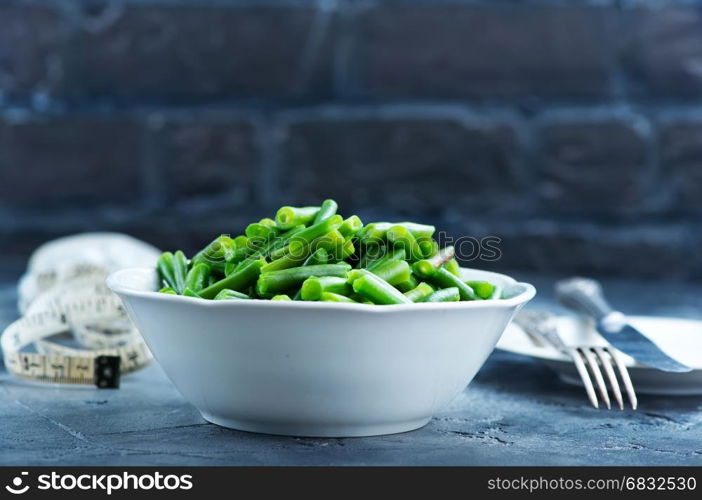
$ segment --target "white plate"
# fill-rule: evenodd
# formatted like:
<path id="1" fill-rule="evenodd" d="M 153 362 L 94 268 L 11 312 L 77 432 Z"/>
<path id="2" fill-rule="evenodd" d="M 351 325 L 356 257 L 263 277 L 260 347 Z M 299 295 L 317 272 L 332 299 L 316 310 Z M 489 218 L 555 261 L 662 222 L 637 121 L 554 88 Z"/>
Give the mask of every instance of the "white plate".
<path id="1" fill-rule="evenodd" d="M 667 373 L 637 363 L 629 356 L 624 356 L 635 390 L 642 394 L 687 395 L 702 395 L 702 321 L 675 318 L 634 316 L 630 318 L 633 325 L 665 351 L 676 359 L 694 368 L 690 373 Z M 518 325 L 512 323 L 506 330 L 496 347 L 502 350 L 535 358 L 556 371 L 562 380 L 571 384 L 582 385 L 573 364 L 568 358 L 551 347 L 535 345 Z M 558 319 L 559 332 L 566 343 L 571 345 L 582 344 L 606 345 L 605 341 L 597 335 L 591 323 L 574 317 L 563 316 Z"/>

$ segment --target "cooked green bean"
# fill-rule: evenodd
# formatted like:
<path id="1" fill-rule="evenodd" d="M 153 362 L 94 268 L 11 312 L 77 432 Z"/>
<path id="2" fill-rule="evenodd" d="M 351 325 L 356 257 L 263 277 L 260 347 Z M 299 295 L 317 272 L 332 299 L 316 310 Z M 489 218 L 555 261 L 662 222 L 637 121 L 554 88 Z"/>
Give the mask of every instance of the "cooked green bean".
<path id="1" fill-rule="evenodd" d="M 423 256 L 426 259 L 432 257 L 438 253 L 439 249 L 438 242 L 432 239 L 425 239 L 419 240 L 418 238 L 418 243 Z"/>
<path id="2" fill-rule="evenodd" d="M 174 272 L 174 262 L 173 264 L 174 257 L 172 252 L 164 252 L 159 258 L 157 262 L 157 268 L 161 281 L 165 288 L 176 289 L 176 282 Z"/>
<path id="3" fill-rule="evenodd" d="M 460 266 L 457 261 L 454 258 L 450 260 L 443 264 L 443 267 L 456 276 L 460 278 L 461 275 Z"/>
<path id="4" fill-rule="evenodd" d="M 246 226 L 245 233 L 232 238 L 224 234 L 215 238 L 189 261 L 181 251 L 164 253 L 158 258 L 157 267 L 162 293 L 221 300 L 268 299 L 277 301 L 304 300 L 375 304 L 403 304 L 424 301 L 462 300 L 497 299 L 502 297 L 502 288 L 486 281 L 465 282 L 460 279 L 461 270 L 450 246 L 440 250 L 434 236 L 435 226 L 406 222 L 372 222 L 365 225 L 357 215 L 342 217 L 334 200 L 328 199 L 319 206 L 281 207 L 273 218 L 263 218 Z"/>
<path id="5" fill-rule="evenodd" d="M 367 265 L 367 269 L 372 272 L 375 269 L 383 265 L 389 261 L 394 261 L 403 260 L 405 257 L 405 253 L 404 249 L 401 248 L 397 249 L 388 249 L 384 255 L 376 260 L 375 260 Z"/>
<path id="6" fill-rule="evenodd" d="M 214 296 L 213 300 L 243 300 L 250 299 L 250 296 L 246 294 L 234 290 L 228 289 L 223 289 L 218 294 Z"/>
<path id="7" fill-rule="evenodd" d="M 419 244 L 412 233 L 405 226 L 395 225 L 388 229 L 386 233 L 387 238 L 394 246 L 405 249 L 406 258 L 411 261 L 419 260 L 423 258 L 423 254 Z"/>
<path id="8" fill-rule="evenodd" d="M 473 289 L 478 297 L 482 299 L 489 299 L 492 297 L 495 287 L 494 285 L 486 281 L 467 281 L 467 285 Z"/>
<path id="9" fill-rule="evenodd" d="M 363 228 L 363 223 L 359 217 L 355 215 L 353 215 L 348 218 L 344 220 L 339 228 L 339 230 L 344 237 L 348 237 L 354 235 Z"/>
<path id="10" fill-rule="evenodd" d="M 435 270 L 434 273 L 427 277 L 428 281 L 440 288 L 447 288 L 454 287 L 458 289 L 462 300 L 476 300 L 478 297 L 473 289 L 459 278 L 446 269 L 442 267 Z"/>
<path id="11" fill-rule="evenodd" d="M 286 254 L 280 258 L 269 263 L 264 266 L 261 270 L 262 273 L 264 273 L 296 267 L 301 266 L 305 260 L 307 256 L 303 254 L 297 255 Z"/>
<path id="12" fill-rule="evenodd" d="M 315 240 L 338 228 L 343 223 L 343 218 L 339 215 L 335 215 L 331 217 L 304 229 L 297 233 L 290 239 L 288 244 L 290 253 L 294 253 L 298 252 Z"/>
<path id="13" fill-rule="evenodd" d="M 301 290 L 301 296 L 302 300 L 310 301 L 319 300 L 323 292 L 330 292 L 342 295 L 350 295 L 353 290 L 344 277 L 328 276 L 318 277 L 314 276 L 307 279 L 302 283 Z"/>
<path id="14" fill-rule="evenodd" d="M 323 264 L 329 263 L 329 254 L 325 248 L 319 248 L 311 255 L 306 259 L 302 265 L 305 266 Z"/>
<path id="15" fill-rule="evenodd" d="M 285 206 L 280 208 L 276 214 L 275 221 L 279 229 L 289 229 L 297 225 L 303 224 L 306 225 L 314 221 L 316 216 L 320 210 L 320 207 L 297 207 Z"/>
<path id="16" fill-rule="evenodd" d="M 400 226 L 411 232 L 415 239 L 423 239 L 432 238 L 435 231 L 435 226 L 420 224 L 409 222 L 399 222 L 395 223 L 389 222 L 376 222 L 366 225 L 362 235 L 364 239 L 375 239 L 377 240 L 386 238 L 388 230 L 395 226 Z"/>
<path id="17" fill-rule="evenodd" d="M 324 302 L 350 303 L 358 303 L 358 301 L 346 296 L 330 292 L 323 292 L 321 295 L 320 300 Z"/>
<path id="18" fill-rule="evenodd" d="M 424 282 L 418 284 L 415 288 L 409 291 L 404 293 L 407 298 L 413 302 L 418 302 L 432 294 L 435 290 L 432 286 Z"/>
<path id="19" fill-rule="evenodd" d="M 422 302 L 452 302 L 461 300 L 461 296 L 458 288 L 454 287 L 449 288 L 441 289 L 427 296 L 420 301 Z"/>
<path id="20" fill-rule="evenodd" d="M 406 261 L 402 260 L 390 260 L 378 266 L 369 271 L 378 276 L 392 285 L 396 285 L 410 280 L 411 276 L 410 267 Z"/>
<path id="21" fill-rule="evenodd" d="M 271 298 L 272 301 L 289 301 L 293 300 L 287 295 L 285 294 L 278 294 L 280 295 L 276 295 Z"/>
<path id="22" fill-rule="evenodd" d="M 331 217 L 337 213 L 338 206 L 335 200 L 331 199 L 327 199 L 321 204 L 317 213 L 314 219 L 313 224 L 321 222 Z"/>
<path id="23" fill-rule="evenodd" d="M 264 224 L 260 223 L 252 223 L 247 226 L 245 232 L 246 236 L 252 241 L 258 244 L 264 244 L 269 241 L 273 237 L 277 235 L 279 231 L 277 227 Z"/>
<path id="24" fill-rule="evenodd" d="M 383 305 L 396 304 L 411 303 L 411 301 L 395 288 L 391 285 L 377 276 L 371 273 L 366 271 L 359 277 L 353 281 L 353 289 L 355 292 L 376 304 L 385 304 Z"/>
<path id="25" fill-rule="evenodd" d="M 402 292 L 405 293 L 417 287 L 420 283 L 416 277 L 411 273 L 409 279 L 400 283 L 396 284 L 395 287 Z"/>
<path id="26" fill-rule="evenodd" d="M 185 287 L 196 293 L 200 291 L 207 286 L 211 270 L 210 271 L 210 266 L 204 263 L 197 263 L 199 264 L 194 264 L 186 276 L 185 283 Z"/>
<path id="27" fill-rule="evenodd" d="M 266 264 L 266 260 L 262 258 L 248 263 L 223 279 L 209 286 L 200 292 L 200 296 L 204 298 L 212 298 L 222 290 L 228 288 L 236 291 L 240 291 L 255 283 L 260 274 L 261 268 Z"/>
<path id="28" fill-rule="evenodd" d="M 339 264 L 328 264 L 308 266 L 303 266 L 261 274 L 258 278 L 256 289 L 257 293 L 262 296 L 273 294 L 283 293 L 296 287 L 301 285 L 305 280 L 313 276 L 321 277 L 324 276 L 330 276 L 345 277 L 347 272 L 352 268 L 348 263 L 341 263 Z"/>
<path id="29" fill-rule="evenodd" d="M 175 282 L 175 288 L 177 292 L 182 293 L 186 286 L 186 279 L 188 264 L 187 259 L 183 252 L 179 250 L 174 253 L 173 262 L 173 271 Z"/>
<path id="30" fill-rule="evenodd" d="M 454 258 L 455 250 L 453 246 L 448 246 L 438 251 L 435 255 L 430 258 L 426 259 L 433 267 L 439 267 L 450 260 Z"/>

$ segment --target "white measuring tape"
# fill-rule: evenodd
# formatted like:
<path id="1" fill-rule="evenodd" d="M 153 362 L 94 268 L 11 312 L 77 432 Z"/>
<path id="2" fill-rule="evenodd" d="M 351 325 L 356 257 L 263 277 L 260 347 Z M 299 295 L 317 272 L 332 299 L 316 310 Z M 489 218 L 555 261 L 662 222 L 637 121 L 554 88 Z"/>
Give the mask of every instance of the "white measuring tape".
<path id="1" fill-rule="evenodd" d="M 125 260 L 134 265 L 154 265 L 159 253 L 156 249 L 124 235 L 112 234 L 98 234 L 73 237 L 53 242 L 38 250 L 30 261 L 30 269 L 20 285 L 20 308 L 25 314 L 5 329 L 0 339 L 5 364 L 10 374 L 18 378 L 39 382 L 94 385 L 100 388 L 119 388 L 120 376 L 141 369 L 153 359 L 141 336 L 126 315 L 119 299 L 104 284 L 105 277 L 113 270 L 127 266 Z M 118 262 L 106 252 L 99 252 L 106 247 L 120 255 Z M 67 262 L 56 257 L 66 253 L 71 253 L 72 261 Z M 80 347 L 65 345 L 71 337 Z M 36 264 L 32 270 L 32 262 L 52 263 L 48 265 Z M 35 258 L 41 251 L 46 258 Z"/>

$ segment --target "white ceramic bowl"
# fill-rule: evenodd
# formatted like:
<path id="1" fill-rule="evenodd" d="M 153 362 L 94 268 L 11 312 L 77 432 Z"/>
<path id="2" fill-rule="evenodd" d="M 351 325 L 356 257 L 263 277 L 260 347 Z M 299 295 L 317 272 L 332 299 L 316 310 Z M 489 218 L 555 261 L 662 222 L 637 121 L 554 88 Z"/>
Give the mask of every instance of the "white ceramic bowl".
<path id="1" fill-rule="evenodd" d="M 157 293 L 157 276 L 153 269 L 137 268 L 114 272 L 106 282 L 121 298 L 128 313 L 144 337 L 159 363 L 183 396 L 195 406 L 206 420 L 224 426 L 247 431 L 300 436 L 362 436 L 395 433 L 419 428 L 466 387 L 487 358 L 516 311 L 536 294 L 533 286 L 500 274 L 464 269 L 465 278 L 489 280 L 504 287 L 509 298 L 502 300 L 381 306 L 336 303 L 252 301 L 212 301 Z"/>

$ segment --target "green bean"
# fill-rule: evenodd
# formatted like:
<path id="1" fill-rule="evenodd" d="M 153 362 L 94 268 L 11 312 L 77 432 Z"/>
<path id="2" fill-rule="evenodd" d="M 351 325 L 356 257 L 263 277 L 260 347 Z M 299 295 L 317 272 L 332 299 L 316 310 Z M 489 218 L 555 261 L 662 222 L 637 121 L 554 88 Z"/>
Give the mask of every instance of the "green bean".
<path id="1" fill-rule="evenodd" d="M 350 239 L 348 239 L 338 248 L 336 253 L 334 254 L 337 259 L 341 261 L 347 259 L 355 253 L 355 247 L 353 241 Z"/>
<path id="2" fill-rule="evenodd" d="M 338 229 L 333 229 L 322 236 L 314 240 L 310 246 L 316 249 L 323 248 L 327 250 L 329 254 L 336 255 L 341 253 L 342 247 L 346 244 L 346 240 Z"/>
<path id="3" fill-rule="evenodd" d="M 458 277 L 454 275 L 445 268 L 442 267 L 435 270 L 429 275 L 420 276 L 426 279 L 431 283 L 440 288 L 445 288 L 454 287 L 458 288 L 462 300 L 475 300 L 478 298 L 475 293 L 475 291 Z M 419 261 L 423 263 L 427 261 Z"/>
<path id="4" fill-rule="evenodd" d="M 455 250 L 453 246 L 448 246 L 438 251 L 435 255 L 430 258 L 426 259 L 432 266 L 437 268 L 439 267 L 453 258 L 455 254 Z"/>
<path id="5" fill-rule="evenodd" d="M 422 259 L 423 255 L 422 251 L 417 241 L 411 232 L 403 226 L 395 225 L 388 229 L 386 233 L 386 237 L 395 247 L 404 248 L 407 260 L 414 261 Z"/>
<path id="6" fill-rule="evenodd" d="M 182 294 L 186 286 L 186 279 L 188 264 L 187 259 L 184 253 L 179 250 L 174 253 L 173 264 L 174 277 L 176 286 L 174 287 L 178 293 Z"/>
<path id="7" fill-rule="evenodd" d="M 337 203 L 332 199 L 326 199 L 321 205 L 314 219 L 313 224 L 321 222 L 331 217 L 336 214 L 338 207 Z"/>
<path id="8" fill-rule="evenodd" d="M 249 238 L 244 235 L 239 235 L 232 240 L 235 249 L 246 248 L 249 246 Z"/>
<path id="9" fill-rule="evenodd" d="M 299 286 L 307 279 L 313 276 L 332 276 L 345 277 L 351 266 L 345 263 L 339 264 L 331 264 L 304 266 L 266 273 L 259 276 L 256 286 L 257 293 L 262 296 L 284 292 Z"/>
<path id="10" fill-rule="evenodd" d="M 460 278 L 461 276 L 461 270 L 460 266 L 457 261 L 454 258 L 450 260 L 443 264 L 443 267 L 456 276 Z"/>
<path id="11" fill-rule="evenodd" d="M 184 290 L 182 295 L 191 297 L 200 298 L 201 298 L 199 294 L 189 288 L 186 287 Z"/>
<path id="12" fill-rule="evenodd" d="M 326 302 L 349 303 L 358 303 L 357 301 L 349 297 L 335 293 L 329 292 L 323 292 L 320 297 L 321 301 Z"/>
<path id="13" fill-rule="evenodd" d="M 370 272 L 381 278 L 385 281 L 392 285 L 396 285 L 410 280 L 411 274 L 409 264 L 403 260 L 390 260 L 379 266 L 375 266 Z"/>
<path id="14" fill-rule="evenodd" d="M 492 297 L 495 287 L 494 285 L 486 281 L 466 281 L 467 285 L 473 289 L 478 297 L 482 299 L 489 299 Z"/>
<path id="15" fill-rule="evenodd" d="M 172 252 L 164 252 L 159 258 L 157 262 L 157 268 L 162 284 L 173 289 L 176 289 L 176 283 L 174 271 L 174 257 Z"/>
<path id="16" fill-rule="evenodd" d="M 297 253 L 315 240 L 338 228 L 344 220 L 340 215 L 335 215 L 318 223 L 308 227 L 295 234 L 296 235 L 288 241 L 289 253 Z"/>
<path id="17" fill-rule="evenodd" d="M 191 268 L 186 277 L 185 283 L 185 287 L 196 293 L 200 291 L 207 286 L 207 285 L 211 271 L 210 266 L 204 263 L 197 263 Z"/>
<path id="18" fill-rule="evenodd" d="M 319 248 L 311 255 L 305 260 L 302 266 L 316 265 L 321 264 L 325 264 L 329 262 L 329 254 L 325 248 Z"/>
<path id="19" fill-rule="evenodd" d="M 355 292 L 376 304 L 397 304 L 410 303 L 412 302 L 391 285 L 382 279 L 369 272 L 364 272 L 361 276 L 354 280 L 352 285 Z"/>
<path id="20" fill-rule="evenodd" d="M 173 295 L 178 295 L 176 291 L 171 287 L 169 286 L 168 286 L 161 288 L 159 291 L 159 293 L 161 293 Z"/>
<path id="21" fill-rule="evenodd" d="M 285 294 L 278 294 L 280 295 L 276 295 L 271 298 L 272 301 L 289 301 L 293 300 L 287 295 Z"/>
<path id="22" fill-rule="evenodd" d="M 430 258 L 421 260 L 415 263 L 413 266 L 414 271 L 421 277 L 426 277 L 432 274 L 434 270 L 440 267 L 447 262 L 454 258 L 455 250 L 453 246 L 448 246 L 441 250 L 435 255 Z"/>
<path id="23" fill-rule="evenodd" d="M 303 261 L 304 262 L 307 255 L 296 255 L 286 254 L 280 258 L 269 263 L 264 266 L 261 270 L 262 273 L 264 273 L 296 267 L 303 265 Z"/>
<path id="24" fill-rule="evenodd" d="M 266 264 L 266 260 L 262 258 L 247 263 L 246 265 L 238 269 L 223 279 L 209 286 L 200 292 L 200 296 L 204 298 L 212 298 L 222 290 L 227 288 L 239 291 L 253 284 L 259 276 L 262 267 Z"/>
<path id="25" fill-rule="evenodd" d="M 330 292 L 342 295 L 348 295 L 352 293 L 353 289 L 347 282 L 345 278 L 341 277 L 330 276 L 318 277 L 314 276 L 307 279 L 302 283 L 301 290 L 301 296 L 302 300 L 309 301 L 319 300 L 323 292 Z"/>
<path id="26" fill-rule="evenodd" d="M 425 297 L 421 302 L 453 302 L 461 300 L 461 296 L 457 287 L 451 287 L 438 290 L 435 292 Z"/>
<path id="27" fill-rule="evenodd" d="M 393 249 L 391 248 L 386 251 L 385 255 L 374 261 L 368 264 L 367 269 L 372 272 L 377 268 L 382 266 L 391 261 L 395 261 L 404 260 L 405 256 L 405 252 L 403 248 Z"/>
<path id="28" fill-rule="evenodd" d="M 411 222 L 400 222 L 393 224 L 404 227 L 411 232 L 416 239 L 423 239 L 432 238 L 435 231 L 435 226 L 431 225 L 422 224 Z"/>
<path id="29" fill-rule="evenodd" d="M 279 229 L 289 229 L 297 225 L 303 224 L 306 225 L 313 222 L 316 216 L 320 211 L 320 207 L 297 207 L 285 206 L 280 208 L 276 214 L 275 221 Z"/>
<path id="30" fill-rule="evenodd" d="M 250 296 L 246 294 L 234 290 L 228 289 L 223 289 L 214 296 L 213 300 L 243 300 L 250 299 Z"/>
<path id="31" fill-rule="evenodd" d="M 418 238 L 418 243 L 423 256 L 426 259 L 430 258 L 437 254 L 439 250 L 438 242 L 430 238 L 431 239 L 425 239 L 419 240 Z"/>
<path id="32" fill-rule="evenodd" d="M 423 282 L 418 284 L 415 288 L 404 293 L 407 298 L 413 302 L 420 302 L 424 298 L 430 295 L 435 291 L 433 287 L 427 283 Z"/>
<path id="33" fill-rule="evenodd" d="M 194 256 L 192 260 L 192 264 L 205 263 L 209 265 L 213 268 L 221 268 L 220 272 L 223 272 L 224 264 L 233 258 L 236 250 L 247 245 L 242 245 L 241 237 L 237 237 L 237 239 L 233 239 L 226 235 L 220 235 Z"/>
<path id="34" fill-rule="evenodd" d="M 245 232 L 250 241 L 254 242 L 256 244 L 260 244 L 264 245 L 269 242 L 270 242 L 273 237 L 277 236 L 278 232 L 278 228 L 264 224 L 258 223 L 252 223 L 247 226 Z"/>
<path id="35" fill-rule="evenodd" d="M 362 235 L 363 239 L 374 239 L 378 240 L 386 238 L 388 230 L 394 226 L 400 226 L 408 230 L 417 239 L 422 239 L 431 238 L 435 231 L 435 226 L 420 224 L 409 222 L 399 222 L 395 223 L 389 222 L 376 222 L 366 225 Z"/>
<path id="36" fill-rule="evenodd" d="M 339 229 L 339 230 L 344 237 L 348 237 L 354 235 L 363 228 L 363 223 L 359 217 L 354 214 L 343 221 Z"/>
<path id="37" fill-rule="evenodd" d="M 414 275 L 410 274 L 410 278 L 403 282 L 396 284 L 395 287 L 402 292 L 405 293 L 415 288 L 419 285 L 419 281 L 417 279 Z"/>

